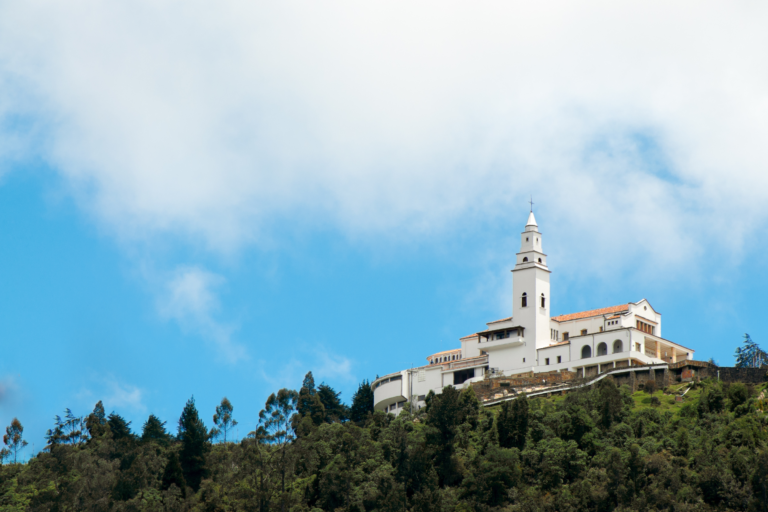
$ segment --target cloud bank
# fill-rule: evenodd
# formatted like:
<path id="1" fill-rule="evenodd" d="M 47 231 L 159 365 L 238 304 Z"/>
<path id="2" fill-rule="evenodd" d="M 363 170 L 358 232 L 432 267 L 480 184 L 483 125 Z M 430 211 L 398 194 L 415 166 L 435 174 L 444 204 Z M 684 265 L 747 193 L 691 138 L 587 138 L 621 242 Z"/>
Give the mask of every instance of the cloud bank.
<path id="1" fill-rule="evenodd" d="M 514 234 L 523 218 L 520 207 L 531 192 L 566 245 L 582 244 L 586 225 L 592 249 L 609 260 L 628 266 L 663 253 L 671 266 L 689 264 L 708 249 L 715 234 L 727 229 L 732 243 L 715 248 L 737 258 L 750 231 L 765 226 L 768 210 L 764 191 L 768 185 L 768 130 L 767 5 L 753 2 L 566 2 L 364 2 L 216 2 L 60 2 L 0 2 L 0 112 L 5 140 L 21 139 L 0 148 L 7 160 L 30 147 L 62 175 L 82 207 L 121 238 L 132 240 L 175 234 L 225 253 L 265 240 L 280 220 L 307 226 L 331 224 L 351 236 L 378 234 L 413 238 L 443 231 L 479 219 L 508 219 Z M 176 283 L 194 296 L 169 315 L 178 318 L 204 318 L 206 278 L 194 273 Z"/>

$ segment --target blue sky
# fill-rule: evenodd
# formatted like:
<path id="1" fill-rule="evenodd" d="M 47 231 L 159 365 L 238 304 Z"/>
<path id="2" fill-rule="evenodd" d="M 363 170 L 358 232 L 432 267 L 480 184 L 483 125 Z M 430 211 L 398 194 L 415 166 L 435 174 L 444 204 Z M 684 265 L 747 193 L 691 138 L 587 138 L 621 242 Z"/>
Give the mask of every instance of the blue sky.
<path id="1" fill-rule="evenodd" d="M 68 407 L 85 416 L 99 399 L 139 427 L 151 412 L 174 425 L 186 400 L 194 395 L 207 423 L 223 395 L 233 401 L 242 436 L 252 429 L 268 394 L 282 387 L 298 387 L 309 369 L 349 399 L 361 380 L 425 362 L 426 355 L 458 346 L 458 338 L 510 313 L 512 264 L 532 193 L 552 274 L 552 310 L 559 314 L 647 299 L 663 314 L 664 336 L 728 365 L 744 331 L 760 343 L 768 334 L 763 320 L 768 182 L 767 72 L 753 63 L 764 59 L 766 9 L 736 2 L 728 6 L 651 3 L 635 8 L 590 1 L 576 8 L 563 1 L 537 7 L 510 1 L 469 8 L 461 3 L 366 5 L 339 2 L 320 7 L 302 3 L 200 6 L 139 2 L 123 6 L 76 2 L 61 5 L 0 3 L 0 424 L 18 416 L 38 451 L 54 415 Z"/>

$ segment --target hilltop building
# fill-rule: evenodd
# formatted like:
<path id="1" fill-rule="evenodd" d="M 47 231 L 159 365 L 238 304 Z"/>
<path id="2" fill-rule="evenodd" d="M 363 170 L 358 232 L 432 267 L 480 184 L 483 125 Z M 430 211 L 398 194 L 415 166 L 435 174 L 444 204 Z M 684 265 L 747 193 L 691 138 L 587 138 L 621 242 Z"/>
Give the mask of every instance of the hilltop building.
<path id="1" fill-rule="evenodd" d="M 416 408 L 422 406 L 429 390 L 439 394 L 446 385 L 462 388 L 493 375 L 512 375 L 548 372 L 571 371 L 583 376 L 595 375 L 607 369 L 664 363 L 673 363 L 693 358 L 694 351 L 662 337 L 661 316 L 646 299 L 625 304 L 552 317 L 550 311 L 552 300 L 550 289 L 550 272 L 543 248 L 543 236 L 531 211 L 521 237 L 521 248 L 512 271 L 514 302 L 512 316 L 487 323 L 485 329 L 460 339 L 460 348 L 436 353 L 427 357 L 427 365 L 398 372 L 378 378 L 372 383 L 375 409 L 397 413 L 410 400 Z"/>

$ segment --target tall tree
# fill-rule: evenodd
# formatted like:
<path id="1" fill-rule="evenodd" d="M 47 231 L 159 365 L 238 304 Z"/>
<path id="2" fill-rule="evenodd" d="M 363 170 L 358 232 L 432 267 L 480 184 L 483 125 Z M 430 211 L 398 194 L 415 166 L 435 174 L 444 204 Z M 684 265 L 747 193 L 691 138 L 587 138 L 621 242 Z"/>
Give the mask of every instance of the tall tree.
<path id="1" fill-rule="evenodd" d="M 300 416 L 311 415 L 313 406 L 313 398 L 316 394 L 315 382 L 311 370 L 305 376 L 298 395 L 297 409 Z"/>
<path id="2" fill-rule="evenodd" d="M 179 420 L 178 429 L 178 437 L 182 444 L 179 460 L 186 483 L 196 492 L 199 488 L 202 480 L 207 476 L 206 459 L 206 454 L 209 448 L 208 437 L 208 432 L 196 409 L 193 396 L 186 404 Z"/>
<path id="3" fill-rule="evenodd" d="M 225 442 L 226 444 L 228 432 L 234 427 L 238 425 L 238 423 L 233 416 L 233 407 L 230 401 L 225 396 L 221 401 L 220 405 L 216 407 L 216 412 L 213 417 L 213 421 L 216 426 L 212 429 L 211 433 L 213 438 L 218 438 L 223 437 L 224 444 Z"/>
<path id="4" fill-rule="evenodd" d="M 45 436 L 48 443 L 45 449 L 49 450 L 54 446 L 58 444 L 66 444 L 78 446 L 84 443 L 88 438 L 88 432 L 86 429 L 86 423 L 82 417 L 78 417 L 73 414 L 71 409 L 67 408 L 63 418 L 58 415 L 55 416 L 55 424 L 53 429 L 48 429 Z"/>
<path id="5" fill-rule="evenodd" d="M 311 418 L 311 424 L 309 428 L 311 431 L 311 425 L 317 426 L 324 422 L 326 418 L 325 408 L 315 386 L 314 379 L 311 371 L 306 374 L 303 384 L 298 394 L 296 406 L 297 414 L 292 417 L 292 427 L 295 433 L 302 435 L 305 430 L 299 428 L 303 418 L 307 417 Z"/>
<path id="6" fill-rule="evenodd" d="M 28 443 L 23 438 L 23 434 L 24 428 L 18 419 L 14 418 L 12 421 L 10 426 L 6 427 L 6 433 L 3 437 L 3 443 L 7 446 L 9 451 L 13 453 L 14 463 L 17 463 L 17 456 L 19 451 L 26 447 Z"/>
<path id="7" fill-rule="evenodd" d="M 768 354 L 759 347 L 759 345 L 752 340 L 749 334 L 745 334 L 744 337 L 743 345 L 737 348 L 735 353 L 736 361 L 735 367 L 748 368 L 759 368 L 761 365 L 768 364 Z"/>
<path id="8" fill-rule="evenodd" d="M 106 432 L 106 423 L 107 425 L 105 410 L 102 401 L 98 401 L 94 408 L 93 412 L 87 417 L 85 422 L 87 430 L 91 439 L 100 437 L 104 433 Z"/>
<path id="9" fill-rule="evenodd" d="M 269 462 L 274 464 L 280 476 L 281 482 L 281 511 L 285 511 L 285 483 L 288 466 L 287 448 L 290 442 L 294 440 L 295 436 L 292 425 L 297 408 L 298 396 L 294 390 L 282 389 L 276 394 L 272 393 L 267 400 L 264 409 L 259 412 L 259 422 L 257 430 L 251 433 L 258 441 L 271 444 L 275 447 Z M 307 375 L 311 378 L 311 372 Z"/>
<path id="10" fill-rule="evenodd" d="M 108 417 L 107 424 L 112 434 L 113 440 L 118 441 L 124 439 L 133 439 L 133 435 L 130 429 L 130 422 L 126 422 L 126 420 L 116 413 L 112 412 Z"/>
<path id="11" fill-rule="evenodd" d="M 597 389 L 597 395 L 599 399 L 599 408 L 602 426 L 607 429 L 613 424 L 621 421 L 621 420 L 628 411 L 626 402 L 624 403 L 621 392 L 617 386 L 613 377 L 610 375 L 598 382 Z"/>
<path id="12" fill-rule="evenodd" d="M 340 398 L 341 392 L 336 392 L 333 388 L 323 382 L 318 388 L 317 394 L 324 407 L 325 416 L 324 421 L 327 423 L 341 422 L 346 420 L 348 416 L 348 409 L 346 405 L 341 402 Z"/>
<path id="13" fill-rule="evenodd" d="M 514 400 L 502 403 L 498 418 L 496 423 L 500 446 L 504 448 L 510 448 L 514 447 L 522 450 L 524 447 L 528 430 L 528 399 L 523 395 Z"/>
<path id="14" fill-rule="evenodd" d="M 152 414 L 151 414 L 143 426 L 141 440 L 144 442 L 157 442 L 163 445 L 168 443 L 170 436 L 165 428 L 166 422 L 161 422 L 159 418 Z"/>
<path id="15" fill-rule="evenodd" d="M 352 400 L 352 405 L 350 409 L 350 420 L 356 423 L 364 422 L 368 415 L 374 411 L 374 398 L 373 391 L 369 382 L 366 380 L 359 384 L 358 390 L 354 394 Z"/>
<path id="16" fill-rule="evenodd" d="M 428 401 L 425 436 L 427 442 L 436 452 L 435 462 L 440 485 L 445 486 L 452 485 L 460 481 L 461 477 L 460 465 L 454 456 L 454 439 L 460 427 L 463 423 L 471 424 L 476 421 L 478 405 L 475 395 L 468 390 L 461 392 L 451 386 L 446 386 L 441 394 L 431 396 Z"/>

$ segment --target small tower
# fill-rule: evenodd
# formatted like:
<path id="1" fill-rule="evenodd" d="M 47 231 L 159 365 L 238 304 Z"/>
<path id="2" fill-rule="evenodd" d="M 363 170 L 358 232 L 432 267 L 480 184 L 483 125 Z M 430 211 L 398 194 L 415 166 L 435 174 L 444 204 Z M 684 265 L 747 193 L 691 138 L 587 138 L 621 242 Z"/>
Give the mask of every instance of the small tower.
<path id="1" fill-rule="evenodd" d="M 525 328 L 524 337 L 531 360 L 535 360 L 535 349 L 542 348 L 548 346 L 550 341 L 550 306 L 551 302 L 550 289 L 550 271 L 547 266 L 546 255 L 542 250 L 542 235 L 539 231 L 535 217 L 531 209 L 525 229 L 521 235 L 521 248 L 517 256 L 517 261 L 513 273 L 513 315 L 515 323 Z"/>

